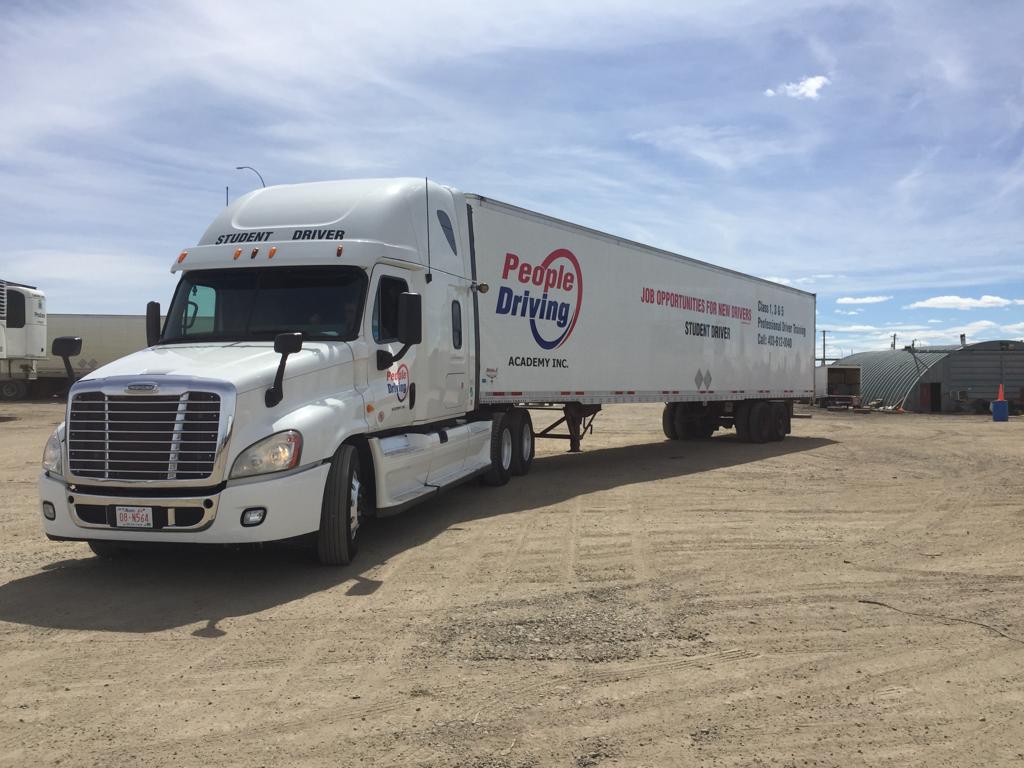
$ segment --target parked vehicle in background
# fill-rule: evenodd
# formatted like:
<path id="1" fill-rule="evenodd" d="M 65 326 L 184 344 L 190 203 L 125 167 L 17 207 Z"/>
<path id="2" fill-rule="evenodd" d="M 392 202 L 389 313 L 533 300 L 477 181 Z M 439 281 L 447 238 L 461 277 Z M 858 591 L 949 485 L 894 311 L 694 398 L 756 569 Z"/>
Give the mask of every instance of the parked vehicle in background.
<path id="1" fill-rule="evenodd" d="M 664 401 L 663 429 L 670 439 L 705 439 L 721 428 L 734 428 L 742 441 L 780 440 L 789 432 L 792 401 L 813 394 L 815 298 L 810 294 L 416 178 L 312 183 L 259 189 L 235 201 L 217 216 L 197 246 L 181 252 L 171 269 L 181 276 L 164 323 L 154 302 L 147 309 L 148 348 L 93 371 L 71 389 L 66 420 L 48 441 L 39 488 L 46 533 L 53 539 L 87 540 L 100 555 L 114 555 L 133 542 L 245 543 L 308 537 L 323 564 L 347 564 L 355 554 L 363 521 L 369 516 L 393 514 L 473 477 L 493 486 L 530 471 L 536 437 L 561 437 L 576 451 L 604 404 Z M 528 406 L 557 410 L 555 423 L 535 430 Z"/>
<path id="2" fill-rule="evenodd" d="M 63 361 L 50 352 L 55 338 L 66 336 L 78 336 L 86 339 L 80 354 L 70 360 L 77 379 L 115 360 L 146 347 L 145 316 L 70 314 L 46 314 L 45 294 L 37 288 L 19 284 L 0 281 L 0 400 L 18 400 L 31 396 L 45 396 L 67 388 L 67 379 Z"/>
<path id="3" fill-rule="evenodd" d="M 815 383 L 815 400 L 819 407 L 858 407 L 861 403 L 861 366 L 843 365 L 834 364 L 826 366 L 817 366 L 814 371 Z"/>

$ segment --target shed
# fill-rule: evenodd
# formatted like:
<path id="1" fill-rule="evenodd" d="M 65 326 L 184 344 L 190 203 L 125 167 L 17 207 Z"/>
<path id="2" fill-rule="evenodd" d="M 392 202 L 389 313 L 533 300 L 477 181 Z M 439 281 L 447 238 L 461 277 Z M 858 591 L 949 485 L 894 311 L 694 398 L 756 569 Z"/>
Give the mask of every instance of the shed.
<path id="1" fill-rule="evenodd" d="M 866 404 L 879 401 L 885 406 L 923 412 L 987 412 L 989 404 L 997 395 L 999 384 L 1004 384 L 1005 395 L 1014 410 L 1024 409 L 1024 341 L 996 340 L 964 345 L 936 347 L 907 347 L 900 349 L 857 353 L 837 361 L 836 365 L 857 365 L 861 367 L 861 400 Z"/>

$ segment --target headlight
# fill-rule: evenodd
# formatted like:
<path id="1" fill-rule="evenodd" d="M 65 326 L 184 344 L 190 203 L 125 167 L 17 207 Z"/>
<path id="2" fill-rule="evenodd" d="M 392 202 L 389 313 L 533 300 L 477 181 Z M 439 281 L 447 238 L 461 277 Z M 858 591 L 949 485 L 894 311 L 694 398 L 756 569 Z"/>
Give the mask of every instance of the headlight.
<path id="1" fill-rule="evenodd" d="M 42 468 L 47 472 L 58 475 L 62 475 L 62 446 L 60 438 L 60 432 L 58 427 L 51 435 L 48 439 L 44 449 L 42 460 Z"/>
<path id="2" fill-rule="evenodd" d="M 298 431 L 290 430 L 275 434 L 252 445 L 243 451 L 234 462 L 231 473 L 232 478 L 244 477 L 282 471 L 297 466 L 301 457 L 302 437 Z"/>

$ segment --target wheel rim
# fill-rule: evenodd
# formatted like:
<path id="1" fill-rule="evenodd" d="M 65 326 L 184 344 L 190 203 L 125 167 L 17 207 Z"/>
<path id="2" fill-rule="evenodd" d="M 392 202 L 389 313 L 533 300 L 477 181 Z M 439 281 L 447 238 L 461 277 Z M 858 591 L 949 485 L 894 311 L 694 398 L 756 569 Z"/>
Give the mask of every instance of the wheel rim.
<path id="1" fill-rule="evenodd" d="M 359 514 L 359 500 L 361 489 L 361 483 L 357 473 L 353 472 L 350 488 L 348 513 L 351 536 L 353 540 L 355 539 L 360 525 Z"/>
<path id="2" fill-rule="evenodd" d="M 508 469 L 511 464 L 513 445 L 511 431 L 507 428 L 502 431 L 501 442 L 501 460 L 503 469 Z"/>
<path id="3" fill-rule="evenodd" d="M 521 455 L 524 462 L 529 461 L 532 451 L 532 446 L 533 440 L 532 429 L 529 424 L 524 424 L 522 432 L 521 445 Z"/>
<path id="4" fill-rule="evenodd" d="M 14 398 L 18 391 L 18 387 L 16 383 L 11 380 L 0 385 L 0 394 L 9 399 Z"/>

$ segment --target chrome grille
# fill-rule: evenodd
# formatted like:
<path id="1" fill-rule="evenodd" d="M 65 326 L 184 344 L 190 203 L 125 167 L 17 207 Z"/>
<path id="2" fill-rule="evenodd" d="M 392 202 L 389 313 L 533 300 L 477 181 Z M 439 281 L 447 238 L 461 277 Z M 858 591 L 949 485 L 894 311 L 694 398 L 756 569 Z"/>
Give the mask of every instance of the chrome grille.
<path id="1" fill-rule="evenodd" d="M 188 391 L 178 395 L 109 395 L 102 392 L 85 392 L 73 395 L 67 429 L 70 472 L 77 477 L 116 480 L 202 480 L 213 474 L 216 459 L 221 402 L 219 394 L 210 392 Z"/>

